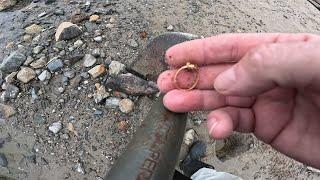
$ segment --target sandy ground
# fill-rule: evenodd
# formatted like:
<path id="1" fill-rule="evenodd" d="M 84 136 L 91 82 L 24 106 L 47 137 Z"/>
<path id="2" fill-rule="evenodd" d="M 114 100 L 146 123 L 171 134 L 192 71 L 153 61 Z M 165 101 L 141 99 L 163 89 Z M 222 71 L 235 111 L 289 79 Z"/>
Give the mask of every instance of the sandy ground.
<path id="1" fill-rule="evenodd" d="M 61 73 L 57 73 L 47 85 L 34 81 L 26 85 L 16 82 L 22 94 L 6 103 L 17 109 L 18 114 L 0 123 L 0 133 L 1 143 L 0 152 L 5 154 L 9 162 L 7 167 L 0 167 L 0 174 L 17 179 L 98 179 L 106 174 L 116 159 L 121 153 L 144 117 L 148 111 L 152 101 L 146 97 L 129 96 L 135 103 L 133 112 L 129 114 L 123 114 L 117 109 L 108 109 L 103 105 L 98 105 L 86 95 L 94 92 L 94 83 L 105 81 L 104 77 L 97 79 L 90 79 L 88 84 L 80 83 L 81 90 L 70 88 L 60 95 L 55 88 L 61 85 Z M 172 25 L 174 31 L 185 32 L 207 37 L 216 34 L 224 33 L 259 32 L 301 32 L 318 33 L 320 29 L 320 12 L 305 0 L 280 1 L 274 0 L 201 0 L 197 1 L 165 0 L 119 0 L 104 8 L 115 10 L 110 15 L 101 15 L 102 23 L 95 25 L 86 25 L 85 21 L 78 24 L 82 27 L 86 27 L 87 34 L 83 33 L 78 39 L 82 39 L 88 45 L 81 50 L 86 53 L 97 47 L 104 50 L 105 54 L 113 60 L 119 61 L 129 66 L 151 38 L 168 31 L 167 26 Z M 204 123 L 198 126 L 196 122 L 202 122 L 206 116 L 206 112 L 196 112 L 189 115 L 188 129 L 193 128 L 197 133 L 197 139 L 204 140 L 208 143 L 207 157 L 203 160 L 213 165 L 219 170 L 230 172 L 247 179 L 320 179 L 320 174 L 309 169 L 304 165 L 288 158 L 276 152 L 270 147 L 260 142 L 250 135 L 235 134 L 224 142 L 217 142 L 209 138 L 205 131 Z M 31 50 L 36 44 L 21 41 L 25 27 L 35 22 L 44 26 L 47 30 L 42 33 L 41 43 L 48 41 L 60 23 L 69 19 L 72 13 L 83 7 L 84 2 L 58 1 L 47 6 L 41 1 L 0 13 L 0 59 L 8 55 L 20 44 Z M 62 120 L 63 128 L 59 134 L 48 133 L 48 126 L 58 120 Z M 43 93 L 35 103 L 30 103 L 30 91 L 31 87 L 41 89 Z M 76 120 L 74 124 L 79 136 L 72 135 L 65 127 L 72 117 Z M 104 37 L 103 43 L 96 43 L 92 40 L 94 31 L 98 29 L 102 30 Z M 37 17 L 43 10 L 50 14 L 58 9 L 66 11 L 63 16 L 50 15 L 42 18 Z M 91 11 L 101 8 L 105 1 L 91 2 Z M 49 41 L 47 56 L 53 58 L 56 54 L 51 50 L 55 43 Z M 124 131 L 119 130 L 118 123 L 123 120 L 128 122 L 129 127 Z M 104 28 L 111 16 L 116 19 L 115 26 L 111 28 Z M 45 116 L 45 121 L 40 124 L 35 122 L 36 113 Z M 133 48 L 128 46 L 128 39 L 135 39 L 140 46 Z M 72 67 L 78 74 L 87 70 L 77 65 Z M 79 162 L 85 173 L 77 172 L 75 167 Z M 95 108 L 103 111 L 102 115 L 97 116 L 93 114 Z M 182 159 L 187 145 L 183 145 L 181 155 Z M 140 37 L 142 31 L 148 33 L 146 38 Z M 104 63 L 106 58 L 99 58 L 97 62 Z M 62 138 L 64 134 L 69 134 L 69 139 Z M 72 45 L 77 39 L 67 42 Z"/>

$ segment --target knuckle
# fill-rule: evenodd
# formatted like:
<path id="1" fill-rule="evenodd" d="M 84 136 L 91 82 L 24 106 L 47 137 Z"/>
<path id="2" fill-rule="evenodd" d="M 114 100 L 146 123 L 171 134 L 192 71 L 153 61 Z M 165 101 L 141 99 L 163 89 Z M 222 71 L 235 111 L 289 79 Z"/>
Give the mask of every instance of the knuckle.
<path id="1" fill-rule="evenodd" d="M 275 48 L 270 44 L 264 44 L 266 45 L 262 45 L 254 49 L 248 53 L 248 62 L 251 68 L 255 70 L 256 71 L 267 70 L 275 66 L 276 62 L 274 60 Z"/>

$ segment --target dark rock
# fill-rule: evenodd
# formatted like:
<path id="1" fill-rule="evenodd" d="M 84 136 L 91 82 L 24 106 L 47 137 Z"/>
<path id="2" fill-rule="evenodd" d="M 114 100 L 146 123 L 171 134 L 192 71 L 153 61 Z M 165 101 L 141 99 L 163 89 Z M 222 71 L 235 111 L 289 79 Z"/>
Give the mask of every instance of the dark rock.
<path id="1" fill-rule="evenodd" d="M 73 65 L 79 61 L 83 58 L 85 54 L 84 55 L 83 51 L 77 49 L 77 50 L 72 51 L 69 55 L 67 59 L 68 59 L 68 60 L 67 64 L 69 65 Z"/>
<path id="2" fill-rule="evenodd" d="M 82 33 L 81 29 L 76 25 L 72 23 L 68 22 L 62 22 L 57 29 L 55 36 L 56 41 L 65 40 L 69 40 L 74 38 L 78 36 Z"/>
<path id="3" fill-rule="evenodd" d="M 25 55 L 18 51 L 15 51 L 11 53 L 7 58 L 3 60 L 2 64 L 0 66 L 0 70 L 5 73 L 10 73 L 18 70 L 21 65 L 26 61 L 27 57 Z"/>
<path id="4" fill-rule="evenodd" d="M 8 166 L 8 162 L 6 156 L 2 153 L 0 153 L 0 166 L 3 167 L 7 167 Z"/>
<path id="5" fill-rule="evenodd" d="M 147 81 L 139 77 L 133 75 L 129 73 L 125 74 L 121 74 L 118 76 L 109 78 L 106 83 L 106 87 L 115 90 L 124 92 L 129 95 L 152 95 L 158 92 L 159 91 L 156 84 L 150 81 Z"/>

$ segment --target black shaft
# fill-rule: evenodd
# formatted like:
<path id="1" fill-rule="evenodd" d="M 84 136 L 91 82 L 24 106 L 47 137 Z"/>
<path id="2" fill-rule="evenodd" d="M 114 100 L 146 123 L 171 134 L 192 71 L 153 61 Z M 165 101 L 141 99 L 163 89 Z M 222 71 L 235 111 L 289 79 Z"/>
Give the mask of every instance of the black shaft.
<path id="1" fill-rule="evenodd" d="M 168 180 L 172 178 L 180 150 L 186 125 L 186 114 L 179 114 L 171 112 L 164 107 L 162 101 L 162 95 L 154 104 L 146 118 L 143 122 L 132 140 L 127 147 L 125 151 L 113 166 L 109 173 L 104 179 L 108 180 Z"/>

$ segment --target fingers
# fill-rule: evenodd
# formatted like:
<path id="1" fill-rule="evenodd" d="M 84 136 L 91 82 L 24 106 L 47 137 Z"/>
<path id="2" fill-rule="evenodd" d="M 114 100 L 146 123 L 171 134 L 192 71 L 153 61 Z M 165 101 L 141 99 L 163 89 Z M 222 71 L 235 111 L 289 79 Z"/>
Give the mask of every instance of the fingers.
<path id="1" fill-rule="evenodd" d="M 217 139 L 221 139 L 226 138 L 231 135 L 234 130 L 239 132 L 250 133 L 248 132 L 253 132 L 254 128 L 255 121 L 253 113 L 251 109 L 245 108 L 229 107 L 225 107 L 213 111 L 208 115 L 207 124 L 208 131 L 213 138 Z"/>
<path id="2" fill-rule="evenodd" d="M 249 50 L 259 45 L 263 44 L 283 42 L 299 42 L 315 40 L 319 40 L 319 36 L 308 34 L 281 34 L 277 33 L 271 34 L 258 34 L 227 34 L 219 35 L 207 38 L 190 41 L 179 44 L 172 47 L 166 52 L 166 58 L 168 64 L 174 67 L 180 67 L 186 64 L 186 62 L 189 62 L 200 65 L 204 65 L 222 63 L 235 62 L 240 60 L 247 52 Z"/>
<path id="3" fill-rule="evenodd" d="M 199 68 L 199 82 L 198 82 L 196 87 L 194 88 L 198 89 L 207 90 L 214 89 L 213 84 L 214 81 L 217 76 L 222 72 L 231 67 L 231 65 L 217 65 L 213 66 L 207 66 Z M 168 70 L 159 75 L 157 84 L 160 90 L 160 91 L 165 93 L 171 90 L 176 89 L 176 85 L 174 83 L 174 77 L 177 71 L 178 70 Z M 181 72 L 177 78 L 177 82 L 178 82 L 180 87 L 186 89 L 187 89 L 193 85 L 194 80 L 195 76 L 194 72 L 181 71 Z"/>
<path id="4" fill-rule="evenodd" d="M 320 63 L 319 59 L 320 55 L 320 41 L 312 42 L 284 43 L 264 45 L 254 49 L 248 53 L 236 64 L 233 67 L 222 73 L 216 78 L 214 85 L 215 89 L 221 93 L 226 95 L 239 96 L 255 96 L 271 89 L 277 86 L 285 88 L 292 88 L 292 87 L 300 89 L 309 88 L 315 88 L 320 89 L 320 77 Z"/>
<path id="5" fill-rule="evenodd" d="M 181 90 L 172 90 L 165 95 L 163 101 L 164 105 L 170 110 L 176 112 L 185 112 L 201 110 L 210 110 L 226 106 L 249 107 L 254 103 L 254 98 L 248 97 L 235 97 L 229 96 L 227 97 L 220 94 L 215 91 L 211 90 L 195 90 L 191 91 Z"/>

